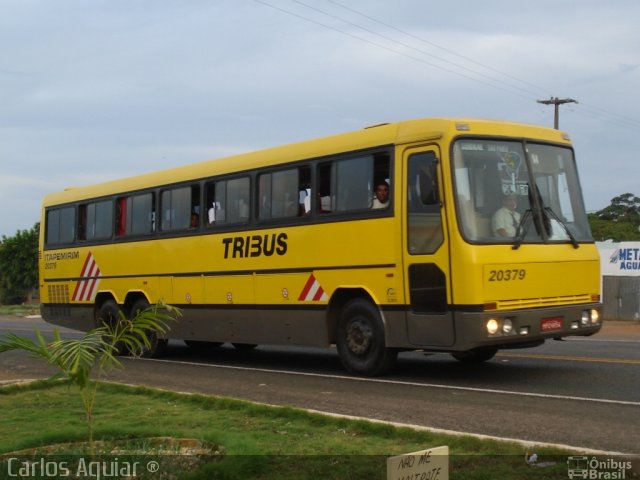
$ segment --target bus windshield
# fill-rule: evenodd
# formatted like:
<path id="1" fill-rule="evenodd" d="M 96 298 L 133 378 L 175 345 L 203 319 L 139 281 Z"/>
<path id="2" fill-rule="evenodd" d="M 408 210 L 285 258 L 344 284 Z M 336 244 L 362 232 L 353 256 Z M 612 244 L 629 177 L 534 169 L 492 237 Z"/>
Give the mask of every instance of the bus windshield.
<path id="1" fill-rule="evenodd" d="M 453 165 L 457 215 L 462 234 L 469 241 L 476 243 L 509 243 L 513 244 L 550 242 L 571 243 L 577 248 L 579 242 L 590 242 L 592 239 L 580 190 L 573 152 L 570 148 L 551 145 L 514 141 L 483 139 L 461 139 L 455 142 L 453 149 Z"/>

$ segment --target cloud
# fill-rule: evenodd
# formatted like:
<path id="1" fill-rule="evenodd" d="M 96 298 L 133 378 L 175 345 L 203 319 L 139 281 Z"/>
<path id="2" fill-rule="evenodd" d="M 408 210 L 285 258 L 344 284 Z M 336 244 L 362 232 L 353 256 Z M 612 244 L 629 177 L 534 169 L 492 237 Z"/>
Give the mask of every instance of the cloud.
<path id="1" fill-rule="evenodd" d="M 347 9 L 332 2 L 308 2 L 315 10 L 287 0 L 266 1 L 295 15 L 251 1 L 77 2 L 55 4 L 42 0 L 6 0 L 0 22 L 0 201 L 13 207 L 0 212 L 0 234 L 28 227 L 38 218 L 41 196 L 69 185 L 82 185 L 354 129 L 382 122 L 428 116 L 478 116 L 552 125 L 553 110 L 535 102 L 550 95 L 573 97 L 582 103 L 561 108 L 561 124 L 574 138 L 588 208 L 602 208 L 619 191 L 613 178 L 599 186 L 603 160 L 614 170 L 634 168 L 635 135 L 639 125 L 632 122 L 625 127 L 591 105 L 604 105 L 606 110 L 635 119 L 640 108 L 637 94 L 640 3 L 625 0 L 611 4 L 586 0 L 577 8 L 573 4 L 548 0 L 521 3 L 488 0 L 462 14 L 458 3 L 340 1 Z"/>

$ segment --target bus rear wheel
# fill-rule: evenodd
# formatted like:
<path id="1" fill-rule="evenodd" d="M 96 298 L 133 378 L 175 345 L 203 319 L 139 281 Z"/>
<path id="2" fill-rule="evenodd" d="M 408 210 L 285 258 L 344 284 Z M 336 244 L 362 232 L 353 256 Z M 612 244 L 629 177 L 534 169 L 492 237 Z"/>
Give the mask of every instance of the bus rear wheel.
<path id="1" fill-rule="evenodd" d="M 157 358 L 166 353 L 168 343 L 167 339 L 161 338 L 159 337 L 157 332 L 147 332 L 147 337 L 150 343 L 149 347 L 144 349 L 141 356 L 144 358 Z M 149 303 L 144 299 L 139 299 L 132 306 L 130 314 L 130 318 L 132 319 L 142 311 L 149 308 Z"/>
<path id="2" fill-rule="evenodd" d="M 121 315 L 121 307 L 112 299 L 108 299 L 101 304 L 96 315 L 96 326 L 101 328 L 104 324 L 113 328 L 116 324 L 122 320 Z M 127 355 L 127 350 L 124 344 L 119 343 L 115 345 L 116 351 L 116 355 Z"/>
<path id="3" fill-rule="evenodd" d="M 342 311 L 338 322 L 336 343 L 339 356 L 344 367 L 352 374 L 368 376 L 375 376 L 387 372 L 393 365 L 397 357 L 397 350 L 386 348 L 384 327 L 379 312 L 372 303 L 363 299 L 355 299 L 346 304 Z"/>

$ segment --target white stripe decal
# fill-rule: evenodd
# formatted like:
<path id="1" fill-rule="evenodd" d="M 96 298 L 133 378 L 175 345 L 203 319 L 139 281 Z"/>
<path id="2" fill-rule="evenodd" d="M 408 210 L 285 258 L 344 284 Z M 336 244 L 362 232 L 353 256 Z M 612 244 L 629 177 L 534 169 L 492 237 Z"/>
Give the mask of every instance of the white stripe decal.
<path id="1" fill-rule="evenodd" d="M 74 292 L 72 300 L 75 301 L 91 301 L 95 297 L 100 281 L 101 272 L 91 252 L 89 252 L 80 275 L 80 279 Z"/>

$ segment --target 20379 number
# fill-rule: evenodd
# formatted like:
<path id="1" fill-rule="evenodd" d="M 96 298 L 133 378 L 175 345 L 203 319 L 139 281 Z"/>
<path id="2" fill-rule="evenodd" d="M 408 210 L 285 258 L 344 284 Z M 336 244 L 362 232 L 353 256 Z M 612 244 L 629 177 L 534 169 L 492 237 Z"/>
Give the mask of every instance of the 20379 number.
<path id="1" fill-rule="evenodd" d="M 489 282 L 515 281 L 520 280 L 524 280 L 526 276 L 526 269 L 508 269 L 504 270 L 489 270 Z"/>

